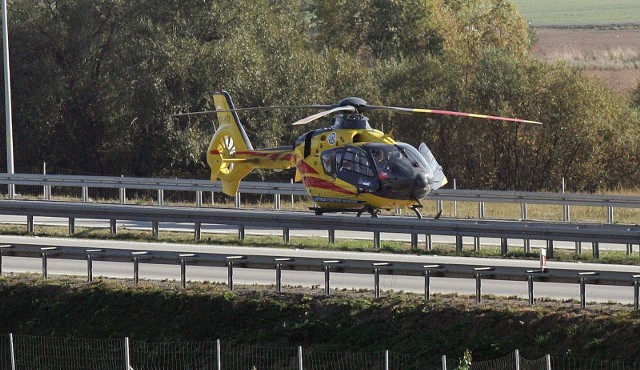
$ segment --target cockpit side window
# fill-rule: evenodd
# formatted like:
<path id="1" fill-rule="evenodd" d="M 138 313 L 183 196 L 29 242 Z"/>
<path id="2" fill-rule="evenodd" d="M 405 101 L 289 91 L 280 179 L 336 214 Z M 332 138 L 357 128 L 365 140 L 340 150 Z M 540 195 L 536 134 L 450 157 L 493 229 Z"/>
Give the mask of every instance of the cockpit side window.
<path id="1" fill-rule="evenodd" d="M 370 163 L 367 153 L 363 150 L 357 147 L 347 147 L 344 153 L 341 163 L 341 170 L 346 171 L 351 171 L 365 176 L 372 177 L 374 176 L 374 172 L 373 168 Z"/>

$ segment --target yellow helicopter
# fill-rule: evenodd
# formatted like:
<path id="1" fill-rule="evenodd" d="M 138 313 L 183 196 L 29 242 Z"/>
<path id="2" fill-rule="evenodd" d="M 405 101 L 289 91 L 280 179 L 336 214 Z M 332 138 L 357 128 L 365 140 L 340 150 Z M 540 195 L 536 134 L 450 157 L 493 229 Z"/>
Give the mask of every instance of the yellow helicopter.
<path id="1" fill-rule="evenodd" d="M 255 169 L 266 169 L 281 170 L 295 168 L 295 182 L 301 181 L 316 206 L 310 208 L 318 215 L 329 212 L 343 212 L 368 213 L 377 218 L 381 210 L 408 206 L 420 218 L 421 201 L 432 191 L 444 186 L 447 181 L 442 169 L 424 142 L 417 149 L 409 144 L 395 141 L 391 136 L 372 128 L 364 113 L 377 110 L 453 115 L 524 123 L 541 124 L 535 121 L 450 111 L 369 105 L 363 99 L 355 97 L 346 98 L 333 105 L 320 105 L 285 107 L 236 108 L 228 92 L 222 91 L 211 94 L 219 123 L 207 150 L 207 161 L 211 171 L 211 181 L 221 180 L 223 193 L 235 197 L 241 180 Z M 254 149 L 236 113 L 241 110 L 266 109 L 273 108 L 321 108 L 320 112 L 296 121 L 292 125 L 302 125 L 335 113 L 331 127 L 309 131 L 297 138 L 292 146 L 262 149 Z"/>

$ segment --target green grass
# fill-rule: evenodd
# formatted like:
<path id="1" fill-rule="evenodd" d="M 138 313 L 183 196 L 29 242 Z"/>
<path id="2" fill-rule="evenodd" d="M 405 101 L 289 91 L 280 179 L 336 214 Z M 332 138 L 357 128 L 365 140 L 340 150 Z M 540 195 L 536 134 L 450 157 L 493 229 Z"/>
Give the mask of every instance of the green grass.
<path id="1" fill-rule="evenodd" d="M 512 0 L 522 14 L 535 26 L 584 26 L 589 25 L 596 26 L 617 24 L 615 25 L 632 24 L 640 25 L 640 3 L 636 0 L 519 0 Z"/>
<path id="2" fill-rule="evenodd" d="M 583 310 L 576 301 L 538 300 L 533 307 L 521 299 L 484 296 L 482 303 L 476 305 L 474 297 L 455 294 L 435 294 L 430 301 L 424 301 L 421 295 L 387 291 L 377 300 L 371 291 L 333 290 L 330 296 L 324 296 L 323 290 L 286 286 L 281 294 L 275 292 L 273 287 L 239 286 L 233 292 L 220 284 L 191 282 L 186 290 L 180 289 L 177 282 L 142 282 L 138 285 L 125 281 L 101 279 L 88 283 L 79 278 L 59 277 L 43 280 L 36 275 L 21 275 L 0 277 L 0 307 L 4 308 L 0 320 L 0 332 L 27 335 L 85 338 L 130 338 L 134 340 L 152 342 L 193 342 L 221 340 L 226 343 L 242 343 L 270 347 L 303 345 L 308 350 L 339 352 L 381 352 L 385 349 L 437 364 L 443 353 L 450 358 L 460 358 L 464 349 L 470 349 L 475 361 L 499 358 L 518 349 L 525 358 L 539 358 L 546 354 L 584 358 L 631 361 L 640 358 L 636 343 L 640 320 L 629 305 L 590 304 Z M 598 343 L 598 352 L 593 352 L 593 343 Z"/>

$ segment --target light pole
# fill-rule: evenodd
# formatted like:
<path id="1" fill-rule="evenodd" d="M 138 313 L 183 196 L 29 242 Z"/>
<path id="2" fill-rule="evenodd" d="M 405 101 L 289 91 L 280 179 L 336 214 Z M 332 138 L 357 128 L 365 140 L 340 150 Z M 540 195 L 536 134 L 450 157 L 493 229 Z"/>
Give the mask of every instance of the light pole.
<path id="1" fill-rule="evenodd" d="M 14 174 L 13 142 L 12 123 L 11 95 L 10 80 L 8 33 L 7 6 L 6 0 L 2 0 L 2 16 L 3 38 L 4 68 L 5 96 L 6 124 L 6 136 L 7 158 L 7 174 Z M 15 188 L 14 184 L 8 184 L 8 194 L 9 198 L 13 198 L 15 193 Z"/>

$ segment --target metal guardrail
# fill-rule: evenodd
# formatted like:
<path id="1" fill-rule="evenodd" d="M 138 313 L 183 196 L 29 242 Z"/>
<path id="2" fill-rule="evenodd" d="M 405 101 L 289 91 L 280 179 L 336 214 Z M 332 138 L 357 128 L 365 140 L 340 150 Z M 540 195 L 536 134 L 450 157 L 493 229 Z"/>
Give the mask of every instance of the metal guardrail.
<path id="1" fill-rule="evenodd" d="M 202 224 L 214 224 L 233 225 L 238 227 L 239 234 L 242 239 L 245 227 L 282 228 L 284 242 L 288 243 L 290 229 L 319 230 L 327 230 L 330 241 L 335 240 L 335 230 L 361 231 L 373 233 L 374 248 L 380 248 L 380 233 L 406 234 L 412 236 L 412 247 L 417 247 L 417 235 L 440 235 L 456 237 L 456 249 L 462 251 L 462 237 L 470 237 L 479 238 L 484 237 L 501 239 L 502 253 L 507 254 L 507 239 L 515 239 L 524 240 L 526 246 L 530 240 L 543 240 L 547 242 L 547 256 L 553 257 L 553 241 L 589 242 L 594 244 L 594 251 L 599 243 L 609 243 L 627 245 L 628 253 L 634 244 L 640 243 L 640 226 L 634 225 L 579 223 L 565 223 L 526 221 L 507 221 L 444 219 L 423 219 L 400 217 L 371 218 L 334 215 L 317 216 L 306 212 L 292 212 L 254 211 L 235 209 L 151 206 L 108 204 L 35 201 L 1 200 L 0 205 L 0 214 L 27 216 L 27 231 L 33 232 L 34 216 L 49 217 L 64 217 L 69 219 L 69 230 L 72 235 L 75 228 L 75 219 L 91 219 L 110 220 L 112 234 L 116 232 L 116 220 L 151 221 L 154 237 L 159 234 L 159 223 L 190 223 L 194 225 L 195 239 L 200 239 Z"/>
<path id="2" fill-rule="evenodd" d="M 513 260 L 509 264 L 496 260 L 493 265 L 484 265 L 457 263 L 443 263 L 426 265 L 421 262 L 409 262 L 391 258 L 387 260 L 355 259 L 328 260 L 324 258 L 295 256 L 293 252 L 288 255 L 276 256 L 259 254 L 233 255 L 214 253 L 187 253 L 174 251 L 154 250 L 145 251 L 110 248 L 92 248 L 62 245 L 54 246 L 46 246 L 31 244 L 11 244 L 0 246 L 0 275 L 2 271 L 2 256 L 42 258 L 42 278 L 48 278 L 48 258 L 57 258 L 87 261 L 87 281 L 93 281 L 92 261 L 133 262 L 133 277 L 135 284 L 139 281 L 138 268 L 140 262 L 154 264 L 181 265 L 181 286 L 186 287 L 186 273 L 187 265 L 218 267 L 227 267 L 228 271 L 227 285 L 233 291 L 233 274 L 234 268 L 272 269 L 276 270 L 275 285 L 278 292 L 282 290 L 282 269 L 289 269 L 325 272 L 325 294 L 330 295 L 330 272 L 342 273 L 373 274 L 373 290 L 376 297 L 380 296 L 380 274 L 387 274 L 425 277 L 424 290 L 425 299 L 430 299 L 430 278 L 437 277 L 473 278 L 476 282 L 476 301 L 480 302 L 482 296 L 481 289 L 481 279 L 513 280 L 528 281 L 529 304 L 534 305 L 534 281 L 573 283 L 580 283 L 581 306 L 586 307 L 586 283 L 609 285 L 634 286 L 634 309 L 638 310 L 640 299 L 640 275 L 627 271 L 595 270 L 580 270 L 577 264 L 575 269 L 531 269 L 531 261 L 526 261 L 520 266 L 513 266 Z"/>
<path id="3" fill-rule="evenodd" d="M 583 206 L 602 207 L 607 209 L 607 223 L 614 223 L 614 208 L 640 208 L 640 196 L 563 193 L 473 190 L 447 189 L 439 189 L 426 198 L 437 202 L 438 209 L 442 209 L 442 202 L 446 201 L 459 202 L 475 202 L 479 203 L 478 212 L 478 218 L 484 218 L 484 203 L 512 203 L 521 205 L 521 219 L 528 220 L 528 213 L 527 204 L 547 204 L 560 205 L 564 207 L 563 221 L 571 221 L 570 206 Z M 120 189 L 121 204 L 126 202 L 126 189 L 158 190 L 158 203 L 162 205 L 162 191 L 193 191 L 200 194 L 196 199 L 201 199 L 202 192 L 222 192 L 220 182 L 211 182 L 207 180 L 189 179 L 145 178 L 65 175 L 19 174 L 0 174 L 0 184 L 42 186 L 46 200 L 50 198 L 51 186 L 72 187 L 83 188 L 83 200 L 86 201 L 87 188 L 105 188 Z M 307 194 L 303 185 L 298 183 L 264 182 L 252 182 L 244 181 L 240 184 L 239 193 L 262 194 L 272 194 L 279 210 L 280 195 L 292 195 L 301 196 Z M 200 202 L 196 201 L 198 207 Z"/>

